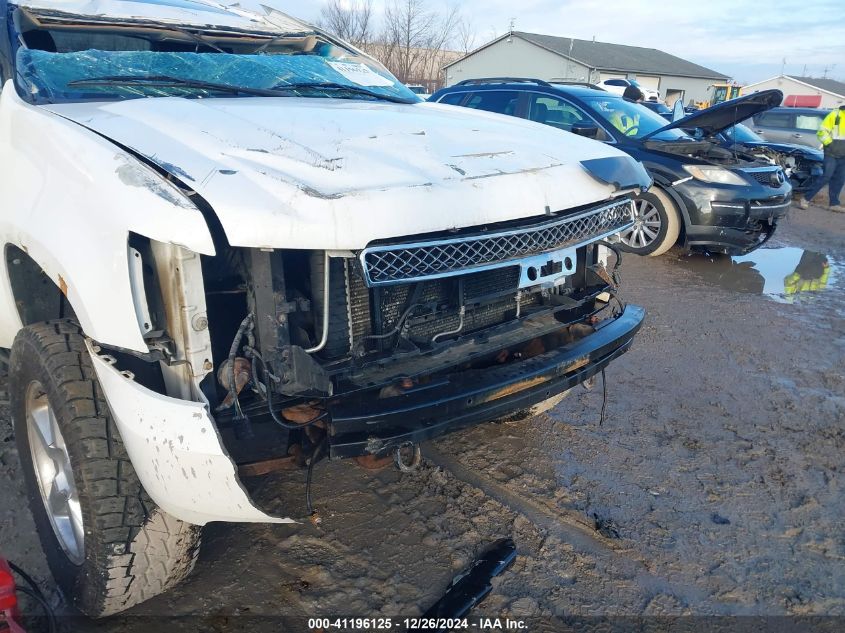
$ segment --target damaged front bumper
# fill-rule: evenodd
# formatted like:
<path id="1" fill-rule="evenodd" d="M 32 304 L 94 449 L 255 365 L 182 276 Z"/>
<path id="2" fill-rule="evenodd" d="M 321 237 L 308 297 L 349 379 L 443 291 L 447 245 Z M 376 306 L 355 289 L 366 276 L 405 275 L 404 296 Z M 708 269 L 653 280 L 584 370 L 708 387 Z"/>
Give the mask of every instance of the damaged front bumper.
<path id="1" fill-rule="evenodd" d="M 89 341 L 88 348 L 96 373 L 125 447 L 144 489 L 160 508 L 172 516 L 192 524 L 203 525 L 215 521 L 271 523 L 295 523 L 291 519 L 275 517 L 265 513 L 255 506 L 239 480 L 235 465 L 228 455 L 220 439 L 216 426 L 205 405 L 161 395 L 135 382 L 128 372 L 120 372 L 108 358 L 97 354 Z"/>
<path id="2" fill-rule="evenodd" d="M 791 206 L 792 187 L 786 183 L 776 189 L 759 186 L 753 187 L 757 197 L 731 197 L 729 187 L 709 185 L 695 181 L 690 181 L 673 188 L 686 209 L 691 219 L 685 234 L 685 245 L 690 248 L 703 248 L 713 252 L 720 252 L 731 255 L 743 255 L 755 250 L 767 242 L 775 232 L 778 223 L 788 212 Z"/>
<path id="3" fill-rule="evenodd" d="M 735 256 L 747 254 L 764 245 L 773 235 L 780 219 L 787 214 L 791 206 L 791 199 L 785 197 L 761 203 L 711 203 L 713 214 L 717 219 L 715 225 L 699 225 L 691 226 L 687 234 L 687 243 L 689 247 L 703 247 L 713 252 L 720 252 Z"/>
<path id="4" fill-rule="evenodd" d="M 477 423 L 491 420 L 528 408 L 555 397 L 600 372 L 613 360 L 628 350 L 645 317 L 645 309 L 630 304 L 618 317 L 601 322 L 594 332 L 576 342 L 519 362 L 490 368 L 455 372 L 393 398 L 357 402 L 346 399 L 330 406 L 329 440 L 331 457 L 352 457 L 364 455 L 384 455 L 405 444 L 416 443 Z"/>

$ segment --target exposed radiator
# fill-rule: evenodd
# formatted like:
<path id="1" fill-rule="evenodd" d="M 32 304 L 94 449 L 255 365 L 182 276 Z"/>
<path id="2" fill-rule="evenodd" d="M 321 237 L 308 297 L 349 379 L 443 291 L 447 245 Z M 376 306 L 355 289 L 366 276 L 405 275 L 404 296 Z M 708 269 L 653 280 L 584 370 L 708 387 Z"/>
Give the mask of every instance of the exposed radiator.
<path id="1" fill-rule="evenodd" d="M 376 289 L 368 289 L 354 266 L 347 264 L 347 286 L 349 293 L 349 327 L 352 349 L 382 351 L 396 347 L 398 334 L 417 345 L 428 346 L 436 335 L 458 329 L 461 324 L 460 307 L 465 306 L 461 335 L 499 324 L 516 317 L 519 268 L 511 267 L 468 274 L 464 276 L 398 285 Z M 519 311 L 535 303 L 539 300 L 536 294 L 526 293 L 520 296 Z M 371 334 L 389 334 L 395 330 L 396 334 L 383 339 L 363 340 Z"/>

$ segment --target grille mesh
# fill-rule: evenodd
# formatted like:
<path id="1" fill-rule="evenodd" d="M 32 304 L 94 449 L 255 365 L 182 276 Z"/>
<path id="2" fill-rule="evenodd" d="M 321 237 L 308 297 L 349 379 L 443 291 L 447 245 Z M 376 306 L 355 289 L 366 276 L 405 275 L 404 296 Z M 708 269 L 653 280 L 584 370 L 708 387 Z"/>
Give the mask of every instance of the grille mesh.
<path id="1" fill-rule="evenodd" d="M 630 226 L 633 214 L 631 200 L 625 200 L 570 217 L 531 226 L 490 234 L 435 240 L 430 242 L 369 248 L 362 252 L 362 261 L 368 284 L 374 286 L 447 276 L 478 267 L 504 265 L 513 259 L 578 245 L 607 234 L 618 232 Z"/>
<path id="2" fill-rule="evenodd" d="M 752 171 L 745 172 L 749 175 L 755 180 L 761 184 L 768 186 L 772 186 L 773 177 L 778 170 L 769 170 L 765 171 Z"/>

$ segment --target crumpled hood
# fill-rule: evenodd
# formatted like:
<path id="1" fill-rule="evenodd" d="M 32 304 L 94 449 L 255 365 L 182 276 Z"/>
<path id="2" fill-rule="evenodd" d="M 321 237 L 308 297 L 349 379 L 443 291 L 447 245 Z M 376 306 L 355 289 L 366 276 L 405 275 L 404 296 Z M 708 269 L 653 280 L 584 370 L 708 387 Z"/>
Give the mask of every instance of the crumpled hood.
<path id="1" fill-rule="evenodd" d="M 281 248 L 360 249 L 372 241 L 533 216 L 596 202 L 613 196 L 616 188 L 589 176 L 581 161 L 625 155 L 601 143 L 514 118 L 428 103 L 409 105 L 321 99 L 283 98 L 203 99 L 151 98 L 118 102 L 66 104 L 42 106 L 146 157 L 202 196 L 217 214 L 231 245 Z"/>
<path id="2" fill-rule="evenodd" d="M 769 149 L 791 155 L 799 155 L 806 159 L 814 161 L 823 162 L 824 158 L 824 153 L 821 149 L 812 148 L 808 146 L 788 143 L 779 143 L 773 142 L 761 141 L 759 142 L 741 142 L 737 144 L 750 149 L 759 148 Z"/>
<path id="3" fill-rule="evenodd" d="M 675 129 L 689 130 L 700 129 L 706 137 L 712 136 L 761 112 L 771 109 L 780 105 L 783 99 L 783 93 L 776 89 L 769 89 L 726 101 L 696 112 L 678 120 L 643 137 L 642 141 L 651 138 L 666 130 Z"/>

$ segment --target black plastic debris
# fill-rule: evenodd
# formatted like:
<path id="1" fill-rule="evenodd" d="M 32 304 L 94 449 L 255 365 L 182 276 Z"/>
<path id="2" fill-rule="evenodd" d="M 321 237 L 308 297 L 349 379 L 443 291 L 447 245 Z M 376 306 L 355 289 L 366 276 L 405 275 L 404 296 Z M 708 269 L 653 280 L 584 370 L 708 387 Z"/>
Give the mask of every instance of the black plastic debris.
<path id="1" fill-rule="evenodd" d="M 713 513 L 711 516 L 711 520 L 714 524 L 721 525 L 728 525 L 732 522 L 727 518 L 722 516 L 717 513 Z"/>
<path id="2" fill-rule="evenodd" d="M 463 618 L 492 591 L 492 578 L 500 574 L 512 564 L 516 557 L 516 549 L 514 541 L 510 538 L 504 538 L 495 542 L 467 569 L 461 574 L 455 577 L 442 598 L 423 614 L 422 619 L 454 619 Z M 447 629 L 426 629 L 426 631 L 435 631 L 439 633 L 446 633 Z M 408 629 L 413 631 L 418 629 Z"/>
<path id="3" fill-rule="evenodd" d="M 602 517 L 595 513 L 593 513 L 594 525 L 594 529 L 600 534 L 606 538 L 611 539 L 620 539 L 621 537 L 618 527 L 614 521 L 610 518 Z"/>

